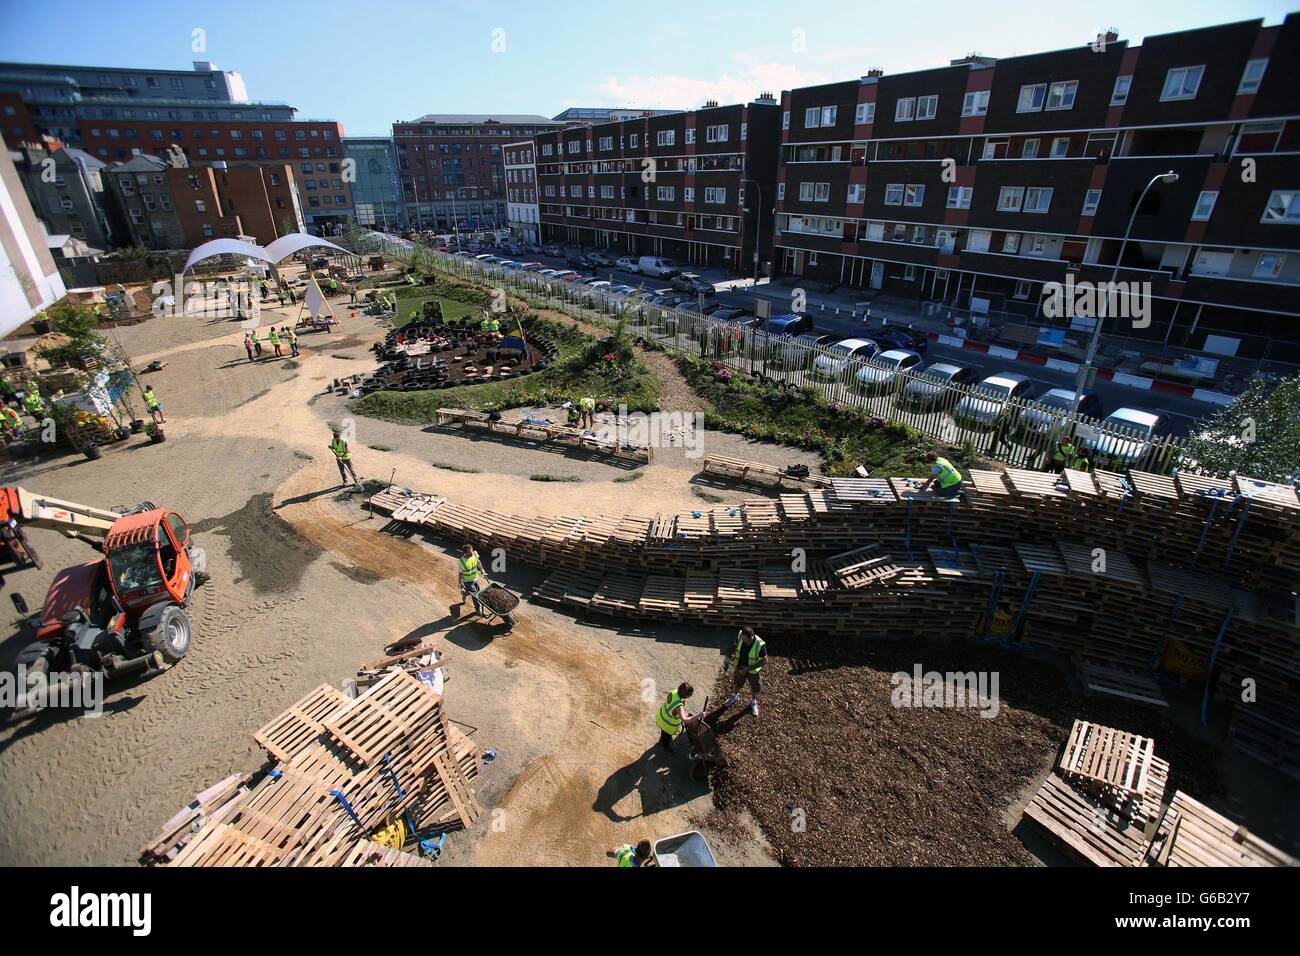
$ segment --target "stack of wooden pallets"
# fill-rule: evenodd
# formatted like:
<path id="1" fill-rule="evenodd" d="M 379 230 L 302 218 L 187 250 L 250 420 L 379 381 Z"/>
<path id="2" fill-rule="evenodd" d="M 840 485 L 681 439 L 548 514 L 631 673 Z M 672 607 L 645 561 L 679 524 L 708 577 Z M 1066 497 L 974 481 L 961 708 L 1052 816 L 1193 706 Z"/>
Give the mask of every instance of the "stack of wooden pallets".
<path id="1" fill-rule="evenodd" d="M 616 428 L 614 435 L 606 435 L 590 430 L 553 423 L 540 423 L 521 420 L 514 422 L 494 420 L 484 413 L 452 408 L 439 408 L 435 414 L 438 425 L 457 425 L 463 428 L 486 432 L 491 435 L 544 443 L 551 443 L 644 464 L 653 461 L 653 449 L 648 443 L 630 440 Z"/>
<path id="2" fill-rule="evenodd" d="M 176 866 L 315 866 L 354 865 L 363 858 L 371 865 L 405 865 L 410 861 L 371 850 L 370 837 L 398 820 L 409 821 L 417 832 L 471 825 L 481 813 L 469 782 L 478 774 L 479 759 L 475 746 L 447 722 L 439 695 L 402 668 L 394 668 L 370 688 L 350 701 L 326 685 L 315 689 L 255 733 L 255 738 L 275 759 L 269 771 L 237 799 L 224 804 L 222 812 L 198 820 L 193 805 L 168 823 L 161 838 L 145 850 L 145 861 Z"/>
<path id="3" fill-rule="evenodd" d="M 1025 816 L 1067 853 L 1099 866 L 1294 866 L 1295 860 L 1178 790 L 1167 801 L 1169 764 L 1156 755 L 1153 740 L 1077 719 L 1054 771 L 1024 811 Z"/>

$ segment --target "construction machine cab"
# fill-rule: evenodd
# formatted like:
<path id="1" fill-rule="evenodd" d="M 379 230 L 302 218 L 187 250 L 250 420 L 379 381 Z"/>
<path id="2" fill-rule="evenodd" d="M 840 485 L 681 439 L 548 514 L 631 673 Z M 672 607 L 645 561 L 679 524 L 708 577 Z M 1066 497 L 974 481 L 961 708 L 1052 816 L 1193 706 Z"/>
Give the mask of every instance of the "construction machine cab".
<path id="1" fill-rule="evenodd" d="M 121 517 L 110 529 L 104 541 L 104 548 L 114 592 L 124 608 L 133 613 L 160 601 L 185 602 L 192 587 L 193 573 L 189 558 L 190 530 L 183 518 L 175 512 L 162 509 L 153 509 Z"/>

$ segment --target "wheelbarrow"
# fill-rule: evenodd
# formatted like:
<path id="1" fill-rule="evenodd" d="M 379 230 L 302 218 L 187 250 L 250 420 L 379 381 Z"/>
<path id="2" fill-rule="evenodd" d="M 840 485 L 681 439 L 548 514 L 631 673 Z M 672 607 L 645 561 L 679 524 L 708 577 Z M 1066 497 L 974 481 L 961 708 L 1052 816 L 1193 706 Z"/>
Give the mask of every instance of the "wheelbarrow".
<path id="1" fill-rule="evenodd" d="M 473 603 L 476 613 L 488 619 L 489 623 L 498 618 L 504 621 L 510 628 L 518 622 L 514 612 L 521 600 L 507 589 L 498 584 L 491 582 L 481 587 L 475 582 L 468 585 L 461 583 L 461 597 L 469 596 Z"/>
<path id="2" fill-rule="evenodd" d="M 707 696 L 702 712 L 686 721 L 683 728 L 686 734 L 690 746 L 689 757 L 691 762 L 690 773 L 693 780 L 707 783 L 710 771 L 715 768 L 725 767 L 727 762 L 712 725 L 728 707 L 725 703 L 709 711 Z"/>
<path id="3" fill-rule="evenodd" d="M 654 859 L 657 866 L 666 868 L 675 867 L 717 867 L 716 861 L 704 836 L 697 830 L 684 833 L 656 840 L 653 846 Z"/>

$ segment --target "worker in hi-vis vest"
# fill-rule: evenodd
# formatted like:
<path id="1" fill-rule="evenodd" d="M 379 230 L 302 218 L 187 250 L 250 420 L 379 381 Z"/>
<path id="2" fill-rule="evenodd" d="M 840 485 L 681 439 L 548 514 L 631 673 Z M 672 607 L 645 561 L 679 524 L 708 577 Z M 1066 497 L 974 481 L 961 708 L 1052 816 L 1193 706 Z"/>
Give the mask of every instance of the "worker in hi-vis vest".
<path id="1" fill-rule="evenodd" d="M 165 424 L 165 418 L 163 412 L 163 406 L 156 396 L 151 385 L 146 383 L 143 388 L 143 397 L 147 411 L 151 417 L 155 424 Z"/>
<path id="2" fill-rule="evenodd" d="M 457 559 L 459 585 L 462 597 L 462 605 L 465 596 L 469 596 L 474 604 L 476 611 L 481 612 L 478 596 L 485 582 L 485 577 L 481 560 L 471 544 L 467 542 L 461 546 L 461 553 Z"/>
<path id="3" fill-rule="evenodd" d="M 579 399 L 579 428 L 594 428 L 594 412 L 596 403 L 594 398 L 588 397 L 584 397 Z"/>
<path id="4" fill-rule="evenodd" d="M 682 731 L 684 722 L 691 718 L 685 707 L 685 701 L 693 695 L 693 686 L 684 682 L 668 694 L 665 701 L 656 712 L 655 721 L 660 731 L 659 746 L 666 752 L 671 754 L 673 740 Z"/>
<path id="5" fill-rule="evenodd" d="M 348 484 L 348 474 L 351 474 L 352 484 L 361 485 L 354 468 L 347 442 L 342 438 L 339 430 L 335 429 L 332 432 L 332 439 L 329 446 L 335 457 L 343 485 Z"/>
<path id="6" fill-rule="evenodd" d="M 615 859 L 618 867 L 640 867 L 649 865 L 652 857 L 652 847 L 649 840 L 642 839 L 636 845 L 626 844 L 611 848 L 606 852 L 606 856 Z"/>
<path id="7" fill-rule="evenodd" d="M 755 716 L 759 714 L 758 699 L 762 689 L 762 679 L 761 672 L 766 662 L 767 652 L 765 642 L 757 636 L 753 627 L 747 626 L 738 632 L 736 642 L 731 656 L 733 692 L 726 701 L 726 707 L 739 703 L 741 686 L 748 680 L 752 697 L 750 711 Z"/>
<path id="8" fill-rule="evenodd" d="M 931 476 L 918 490 L 923 492 L 929 490 L 934 486 L 934 492 L 938 497 L 955 498 L 961 490 L 963 481 L 959 472 L 947 459 L 930 452 L 926 456 L 926 460 L 930 464 Z"/>

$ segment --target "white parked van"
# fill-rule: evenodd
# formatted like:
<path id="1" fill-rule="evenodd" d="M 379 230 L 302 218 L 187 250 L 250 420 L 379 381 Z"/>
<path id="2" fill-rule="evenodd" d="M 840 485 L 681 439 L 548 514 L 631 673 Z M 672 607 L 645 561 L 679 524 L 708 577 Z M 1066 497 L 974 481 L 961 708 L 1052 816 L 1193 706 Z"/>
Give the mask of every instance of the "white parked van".
<path id="1" fill-rule="evenodd" d="M 638 261 L 642 273 L 648 276 L 656 278 L 670 278 L 681 271 L 679 267 L 671 259 L 652 256 L 641 256 Z"/>

